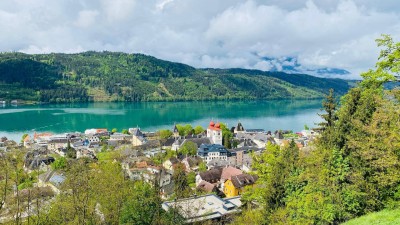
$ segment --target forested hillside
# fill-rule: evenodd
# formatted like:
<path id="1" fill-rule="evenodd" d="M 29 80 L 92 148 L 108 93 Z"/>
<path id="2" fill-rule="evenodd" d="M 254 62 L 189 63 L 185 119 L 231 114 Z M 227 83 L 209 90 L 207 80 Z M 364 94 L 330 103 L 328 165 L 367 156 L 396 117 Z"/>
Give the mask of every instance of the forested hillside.
<path id="1" fill-rule="evenodd" d="M 359 216 L 387 208 L 392 209 L 399 208 L 400 204 L 400 95 L 399 86 L 390 91 L 384 89 L 383 84 L 389 81 L 393 81 L 400 70 L 400 43 L 395 44 L 389 36 L 385 36 L 378 40 L 378 45 L 383 47 L 380 57 L 375 69 L 362 74 L 364 80 L 351 90 L 341 99 L 340 108 L 336 102 L 332 92 L 323 103 L 326 113 L 321 116 L 325 120 L 320 125 L 322 129 L 322 136 L 309 147 L 300 151 L 294 143 L 284 149 L 272 144 L 268 145 L 265 152 L 260 156 L 254 156 L 253 168 L 259 177 L 258 186 L 253 190 L 246 192 L 242 199 L 248 207 L 241 217 L 237 218 L 234 224 L 246 224 L 245 221 L 251 221 L 255 224 L 338 224 Z"/>
<path id="2" fill-rule="evenodd" d="M 307 75 L 266 72 L 255 70 L 233 69 L 196 69 L 187 65 L 160 60 L 153 57 L 140 54 L 133 54 L 106 52 L 87 52 L 76 54 L 47 54 L 31 55 L 20 53 L 0 53 L 0 100 L 11 100 L 16 99 L 37 102 L 75 102 L 98 101 L 166 101 L 189 100 L 246 99 L 278 99 L 301 98 L 322 98 L 332 87 L 338 94 L 344 94 L 349 88 L 348 82 L 340 79 L 324 79 Z"/>

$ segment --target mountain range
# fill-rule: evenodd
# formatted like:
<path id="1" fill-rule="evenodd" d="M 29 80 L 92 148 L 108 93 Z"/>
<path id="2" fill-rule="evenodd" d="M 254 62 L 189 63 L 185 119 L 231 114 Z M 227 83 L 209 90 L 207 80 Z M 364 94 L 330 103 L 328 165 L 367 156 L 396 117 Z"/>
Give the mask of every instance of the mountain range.
<path id="1" fill-rule="evenodd" d="M 54 53 L 48 54 L 27 54 L 15 52 L 0 54 L 0 100 L 22 100 L 28 102 L 77 102 L 100 101 L 173 101 L 196 100 L 271 99 L 301 99 L 322 98 L 332 87 L 338 95 L 343 94 L 350 88 L 352 81 L 324 78 L 298 73 L 289 74 L 284 72 L 240 69 L 241 68 L 225 69 L 215 69 L 211 68 L 199 69 L 180 63 L 171 62 L 140 54 L 132 54 L 117 52 L 96 52 L 91 51 L 75 54 Z M 292 69 L 296 69 L 295 64 Z"/>

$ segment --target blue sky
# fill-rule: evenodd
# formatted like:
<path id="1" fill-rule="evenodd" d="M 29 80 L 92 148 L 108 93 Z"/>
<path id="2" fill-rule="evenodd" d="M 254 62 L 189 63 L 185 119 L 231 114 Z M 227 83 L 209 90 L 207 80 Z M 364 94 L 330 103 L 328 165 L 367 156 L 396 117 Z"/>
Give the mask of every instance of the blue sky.
<path id="1" fill-rule="evenodd" d="M 351 73 L 339 76 L 350 78 L 358 77 L 359 73 L 373 67 L 379 52 L 374 40 L 383 33 L 392 35 L 397 42 L 400 37 L 400 5 L 397 0 L 376 1 L 372 0 L 303 0 L 217 0 L 56 0 L 1 0 L 0 5 L 0 51 L 20 51 L 28 53 L 38 53 L 61 52 L 69 53 L 91 50 L 102 51 L 102 50 L 149 54 L 163 59 L 185 63 L 197 67 L 212 67 L 223 68 L 236 67 L 266 70 L 285 68 L 291 62 L 284 59 L 295 59 L 299 71 L 310 71 L 323 68 L 341 68 Z"/>

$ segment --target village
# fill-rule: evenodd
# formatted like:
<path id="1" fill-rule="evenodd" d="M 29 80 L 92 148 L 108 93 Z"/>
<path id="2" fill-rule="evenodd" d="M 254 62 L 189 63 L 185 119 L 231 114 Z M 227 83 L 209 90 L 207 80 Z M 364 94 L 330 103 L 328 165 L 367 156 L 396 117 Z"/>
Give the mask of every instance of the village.
<path id="1" fill-rule="evenodd" d="M 258 178 L 252 171 L 253 157 L 265 151 L 268 142 L 284 147 L 294 142 L 299 149 L 306 151 L 312 141 L 319 135 L 317 131 L 311 130 L 306 126 L 304 130 L 296 133 L 289 131 L 267 131 L 263 129 L 247 129 L 239 122 L 236 126 L 229 129 L 223 123 L 211 121 L 205 130 L 199 126 L 194 129 L 189 125 L 175 125 L 169 130 L 163 130 L 156 132 L 144 132 L 138 127 L 117 132 L 116 128 L 111 131 L 104 129 L 88 129 L 81 133 L 77 132 L 61 134 L 39 133 L 24 136 L 19 145 L 28 150 L 24 158 L 24 169 L 29 172 L 40 171 L 36 186 L 50 188 L 54 195 L 60 194 L 60 187 L 65 179 L 64 173 L 51 165 L 57 161 L 67 158 L 72 160 L 86 157 L 98 161 L 109 159 L 113 153 L 118 152 L 120 156 L 116 160 L 123 168 L 126 178 L 135 181 L 141 180 L 152 184 L 156 181 L 160 188 L 160 195 L 164 201 L 162 208 L 167 211 L 171 208 L 181 207 L 188 204 L 192 205 L 190 212 L 183 210 L 179 211 L 188 223 L 220 218 L 226 215 L 240 211 L 241 202 L 240 198 L 245 189 L 254 185 Z M 173 173 L 178 167 L 183 169 L 188 179 L 189 185 L 197 193 L 187 198 L 182 198 L 177 201 L 174 185 Z M 13 142 L 4 137 L 0 141 L 0 151 L 8 151 L 7 146 Z"/>

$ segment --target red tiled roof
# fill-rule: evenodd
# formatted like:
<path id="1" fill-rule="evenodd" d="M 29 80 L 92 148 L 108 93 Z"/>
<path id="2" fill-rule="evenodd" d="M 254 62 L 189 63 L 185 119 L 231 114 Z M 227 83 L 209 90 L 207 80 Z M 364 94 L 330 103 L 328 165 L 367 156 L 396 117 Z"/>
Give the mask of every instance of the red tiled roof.
<path id="1" fill-rule="evenodd" d="M 34 140 L 35 140 L 40 137 L 48 137 L 54 135 L 51 133 L 39 133 L 39 134 L 35 132 L 34 135 Z"/>
<path id="2" fill-rule="evenodd" d="M 214 190 L 215 186 L 215 185 L 203 180 L 204 181 L 201 181 L 197 187 L 197 189 L 205 190 L 207 192 L 212 192 Z"/>
<path id="3" fill-rule="evenodd" d="M 208 129 L 219 131 L 221 130 L 220 127 L 220 123 L 214 124 L 214 123 L 212 120 L 209 125 Z"/>
<path id="4" fill-rule="evenodd" d="M 235 168 L 231 166 L 228 167 L 224 168 L 223 168 L 221 176 L 221 179 L 225 179 L 225 180 L 229 179 L 233 176 L 239 175 L 243 173 L 240 169 Z"/>

